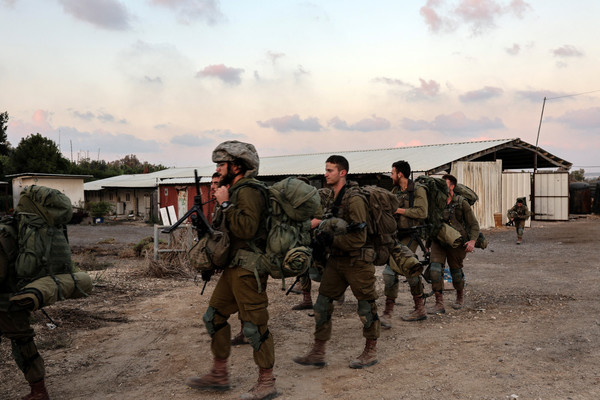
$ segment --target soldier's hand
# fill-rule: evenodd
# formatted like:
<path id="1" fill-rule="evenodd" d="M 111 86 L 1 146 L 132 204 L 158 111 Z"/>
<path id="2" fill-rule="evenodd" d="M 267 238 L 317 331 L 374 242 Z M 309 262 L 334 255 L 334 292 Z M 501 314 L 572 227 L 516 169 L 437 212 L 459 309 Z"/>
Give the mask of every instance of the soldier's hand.
<path id="1" fill-rule="evenodd" d="M 473 251 L 475 247 L 475 240 L 471 240 L 465 243 L 465 251 L 468 252 L 468 253 Z"/>

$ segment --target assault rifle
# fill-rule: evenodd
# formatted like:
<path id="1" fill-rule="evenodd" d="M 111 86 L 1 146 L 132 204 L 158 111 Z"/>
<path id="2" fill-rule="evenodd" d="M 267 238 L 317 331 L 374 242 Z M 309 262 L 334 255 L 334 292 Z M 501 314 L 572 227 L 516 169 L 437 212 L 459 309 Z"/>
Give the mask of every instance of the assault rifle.
<path id="1" fill-rule="evenodd" d="M 530 217 L 537 216 L 554 216 L 554 214 L 542 213 L 531 213 L 531 211 L 529 215 Z M 514 220 L 518 218 L 514 218 L 512 219 L 511 219 L 505 223 L 505 226 L 514 226 Z"/>
<path id="2" fill-rule="evenodd" d="M 196 190 L 196 194 L 194 197 L 194 205 L 174 224 L 169 227 L 162 229 L 162 232 L 169 234 L 189 218 L 190 218 L 193 229 L 195 229 L 197 233 L 197 240 L 202 239 L 207 234 L 213 234 L 214 230 L 208 221 L 203 211 L 203 205 L 209 203 L 214 200 L 203 203 L 202 200 L 200 188 L 200 181 L 196 170 L 194 170 L 194 174 Z M 214 273 L 214 270 L 201 271 L 201 276 L 204 282 L 201 294 L 203 294 L 207 284 Z"/>
<path id="3" fill-rule="evenodd" d="M 410 248 L 413 242 L 416 242 L 423 253 L 424 259 L 421 264 L 425 266 L 430 263 L 430 251 L 425 245 L 422 238 L 423 234 L 430 226 L 426 224 L 422 225 L 414 226 L 407 228 L 398 229 L 398 236 L 401 237 L 406 236 L 410 236 L 410 241 L 405 245 Z"/>
<path id="4" fill-rule="evenodd" d="M 327 255 L 327 246 L 321 241 L 317 238 L 313 237 L 313 238 L 309 247 L 312 249 L 312 256 L 313 260 L 316 260 L 325 266 Z M 361 231 L 366 228 L 367 225 L 366 222 L 356 222 L 348 225 L 346 228 L 345 232 L 336 232 L 334 236 Z M 299 274 L 296 278 L 292 284 L 286 292 L 286 297 L 292 291 L 295 286 L 302 278 L 306 274 Z"/>

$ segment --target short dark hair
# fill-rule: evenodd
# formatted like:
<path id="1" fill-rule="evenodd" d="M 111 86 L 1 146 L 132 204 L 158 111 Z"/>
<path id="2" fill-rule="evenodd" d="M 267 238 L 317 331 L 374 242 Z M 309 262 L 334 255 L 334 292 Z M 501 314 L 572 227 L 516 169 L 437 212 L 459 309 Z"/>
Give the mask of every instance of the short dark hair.
<path id="1" fill-rule="evenodd" d="M 455 187 L 457 184 L 457 178 L 450 174 L 444 174 L 442 178 L 446 180 L 449 180 Z"/>
<path id="2" fill-rule="evenodd" d="M 393 163 L 392 166 L 397 172 L 401 172 L 405 178 L 409 178 L 411 172 L 411 168 L 409 163 L 408 162 L 403 160 L 400 160 Z"/>
<path id="3" fill-rule="evenodd" d="M 220 174 L 218 172 L 214 172 L 216 173 L 213 173 L 212 178 L 220 178 Z"/>
<path id="4" fill-rule="evenodd" d="M 327 163 L 337 164 L 338 170 L 344 170 L 349 171 L 349 163 L 347 159 L 343 156 L 339 155 L 332 155 L 326 160 L 326 164 Z"/>

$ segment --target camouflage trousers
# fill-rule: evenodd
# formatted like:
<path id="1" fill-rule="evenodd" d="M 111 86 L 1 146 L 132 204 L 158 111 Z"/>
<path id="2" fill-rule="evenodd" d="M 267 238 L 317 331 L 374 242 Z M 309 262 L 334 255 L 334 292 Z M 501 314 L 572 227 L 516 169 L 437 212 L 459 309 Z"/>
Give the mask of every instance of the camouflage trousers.
<path id="1" fill-rule="evenodd" d="M 269 315 L 267 310 L 268 300 L 266 291 L 267 283 L 267 275 L 261 278 L 262 291 L 258 294 L 258 283 L 253 273 L 238 266 L 225 269 L 219 279 L 209 301 L 209 309 L 214 310 L 212 322 L 215 330 L 211 343 L 211 350 L 215 357 L 225 359 L 229 357 L 231 350 L 231 328 L 228 322 L 229 317 L 239 311 L 239 318 L 244 324 L 244 334 L 256 335 L 260 338 L 260 342 L 253 346 L 253 357 L 255 362 L 259 367 L 269 369 L 274 366 L 274 344 L 273 337 L 267 326 Z M 252 343 L 252 339 L 247 336 Z"/>
<path id="2" fill-rule="evenodd" d="M 466 252 L 464 246 L 459 246 L 456 248 L 445 246 L 434 240 L 431 247 L 431 257 L 430 255 L 431 264 L 438 263 L 444 266 L 447 261 L 452 277 L 453 285 L 455 289 L 463 289 L 464 285 L 463 260 L 466 258 Z M 433 291 L 442 292 L 444 284 L 442 279 L 440 282 L 432 282 L 432 287 Z"/>
<path id="3" fill-rule="evenodd" d="M 0 311 L 0 336 L 11 340 L 12 348 L 12 354 L 19 368 L 23 373 L 28 383 L 35 383 L 45 378 L 45 369 L 43 360 L 39 354 L 34 341 L 35 334 L 29 320 L 31 313 L 25 310 L 8 312 Z"/>
<path id="4" fill-rule="evenodd" d="M 341 297 L 349 285 L 353 294 L 359 302 L 357 312 L 363 323 L 363 336 L 367 339 L 377 339 L 380 334 L 380 323 L 377 313 L 377 306 L 375 302 L 378 296 L 375 286 L 376 281 L 374 265 L 370 262 L 362 261 L 350 256 L 332 256 L 328 259 L 319 288 L 319 294 L 315 307 L 315 316 L 316 324 L 314 338 L 320 340 L 330 340 L 332 331 L 332 324 L 331 319 L 334 309 L 333 300 Z"/>
<path id="5" fill-rule="evenodd" d="M 525 225 L 526 220 L 516 219 L 515 218 L 514 223 L 517 235 L 519 239 L 522 239 L 524 231 Z"/>

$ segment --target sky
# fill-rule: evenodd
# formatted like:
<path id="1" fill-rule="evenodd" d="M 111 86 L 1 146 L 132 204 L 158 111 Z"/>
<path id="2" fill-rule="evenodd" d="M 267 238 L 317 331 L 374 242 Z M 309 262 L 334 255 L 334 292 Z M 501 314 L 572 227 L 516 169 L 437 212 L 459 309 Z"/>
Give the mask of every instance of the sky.
<path id="1" fill-rule="evenodd" d="M 210 166 L 212 149 L 223 140 L 237 140 L 254 143 L 260 156 L 268 156 L 387 148 L 492 139 L 520 138 L 574 164 L 572 168 L 600 172 L 600 47 L 595 43 L 600 3 L 596 0 L 403 0 L 382 1 L 327 0 L 315 1 L 121 0 L 0 0 L 0 112 L 9 112 L 8 139 L 15 148 L 24 137 L 37 133 L 55 141 L 66 158 L 75 161 L 85 158 L 112 161 L 134 153 L 139 160 L 171 167 Z"/>

